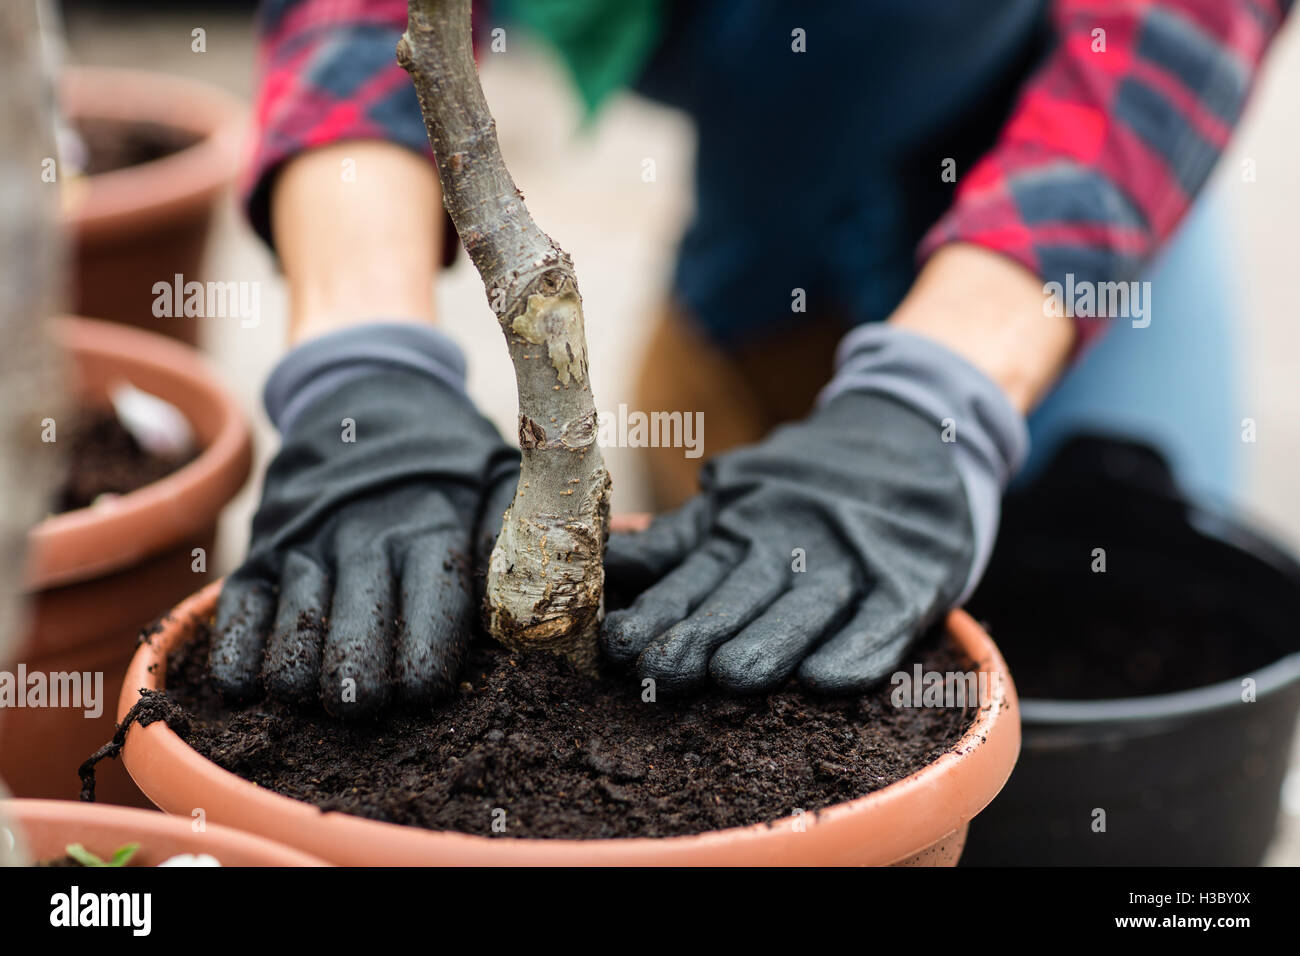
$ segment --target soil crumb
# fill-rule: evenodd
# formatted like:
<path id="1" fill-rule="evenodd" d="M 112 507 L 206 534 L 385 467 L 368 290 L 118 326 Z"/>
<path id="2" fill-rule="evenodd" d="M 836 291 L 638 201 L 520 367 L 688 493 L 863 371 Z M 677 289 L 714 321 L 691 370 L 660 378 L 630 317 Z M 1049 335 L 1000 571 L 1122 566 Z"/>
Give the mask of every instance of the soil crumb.
<path id="1" fill-rule="evenodd" d="M 320 807 L 396 824 L 490 836 L 559 838 L 663 837 L 776 820 L 800 810 L 811 813 L 884 787 L 912 773 L 953 748 L 974 717 L 974 708 L 894 707 L 889 683 L 857 699 L 825 699 L 808 696 L 793 685 L 766 697 L 738 698 L 711 693 L 686 699 L 644 701 L 640 684 L 625 675 L 583 676 L 554 655 L 507 652 L 485 638 L 475 641 L 458 694 L 427 715 L 393 715 L 377 723 L 341 724 L 322 712 L 297 712 L 271 700 L 230 707 L 213 691 L 205 671 L 210 633 L 202 626 L 188 647 L 168 663 L 167 694 L 187 715 L 189 745 L 224 768 L 264 787 Z M 970 667 L 936 632 L 912 656 L 928 671 L 965 671 Z"/>

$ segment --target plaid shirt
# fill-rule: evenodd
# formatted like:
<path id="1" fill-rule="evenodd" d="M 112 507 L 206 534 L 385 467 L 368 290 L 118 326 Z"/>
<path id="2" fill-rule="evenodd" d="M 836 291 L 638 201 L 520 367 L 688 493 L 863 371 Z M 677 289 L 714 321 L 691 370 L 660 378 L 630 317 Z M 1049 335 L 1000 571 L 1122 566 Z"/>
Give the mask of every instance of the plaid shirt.
<path id="1" fill-rule="evenodd" d="M 247 211 L 254 229 L 270 244 L 270 185 L 282 163 L 304 150 L 344 140 L 381 139 L 397 143 L 433 159 L 415 92 L 408 75 L 396 62 L 395 47 L 407 21 L 407 0 L 262 0 L 258 15 L 260 82 L 255 109 L 256 135 L 254 156 L 243 183 Z"/>
<path id="2" fill-rule="evenodd" d="M 969 241 L 1009 255 L 1046 280 L 1105 281 L 1132 277 L 1176 227 L 1211 171 L 1241 113 L 1264 52 L 1285 18 L 1291 0 L 1051 0 L 1057 45 L 1026 80 L 1014 109 L 991 150 L 959 180 L 952 204 L 920 242 L 920 261 L 946 242 Z M 407 0 L 264 0 L 259 16 L 261 83 L 256 110 L 259 137 L 245 187 L 252 225 L 269 241 L 269 184 L 281 163 L 304 149 L 346 139 L 381 138 L 430 155 L 414 91 L 407 75 L 395 62 L 394 47 L 407 19 Z M 1077 325 L 1083 342 L 1103 326 L 1083 318 Z"/>
<path id="3" fill-rule="evenodd" d="M 1066 275 L 1095 282 L 1132 277 L 1177 226 L 1220 156 L 1240 115 L 1265 50 L 1286 15 L 1291 0 L 1058 0 L 1052 5 L 1059 46 L 1027 82 L 994 148 L 959 182 L 953 205 L 921 242 L 922 258 L 947 241 L 968 241 L 1001 251 L 1048 280 L 1062 281 Z M 1082 318 L 1075 322 L 1083 342 L 1105 326 Z M 1098 30 L 1104 30 L 1104 50 L 1098 48 Z"/>

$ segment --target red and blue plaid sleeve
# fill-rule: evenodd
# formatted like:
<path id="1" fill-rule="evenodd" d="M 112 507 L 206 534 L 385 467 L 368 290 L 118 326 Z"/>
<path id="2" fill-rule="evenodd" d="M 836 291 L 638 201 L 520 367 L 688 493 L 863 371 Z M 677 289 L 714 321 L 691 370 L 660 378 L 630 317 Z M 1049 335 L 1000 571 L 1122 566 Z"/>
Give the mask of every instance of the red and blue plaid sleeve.
<path id="1" fill-rule="evenodd" d="M 1056 0 L 1054 17 L 1059 44 L 1030 78 L 992 149 L 960 180 L 951 209 L 929 230 L 918 251 L 922 260 L 946 242 L 970 241 L 1006 254 L 1049 281 L 1112 281 L 1133 277 L 1177 225 L 1209 175 L 1241 113 L 1264 52 L 1285 17 L 1291 0 Z M 1077 320 L 1080 344 L 1105 327 L 1097 321 Z"/>
<path id="2" fill-rule="evenodd" d="M 256 231 L 270 244 L 270 187 L 280 166 L 294 155 L 313 147 L 349 139 L 380 139 L 395 142 L 432 159 L 413 84 L 395 59 L 395 47 L 407 21 L 407 0 L 263 0 L 258 13 L 259 61 L 260 82 L 255 110 L 257 133 L 252 161 L 246 172 L 243 191 L 249 219 Z"/>

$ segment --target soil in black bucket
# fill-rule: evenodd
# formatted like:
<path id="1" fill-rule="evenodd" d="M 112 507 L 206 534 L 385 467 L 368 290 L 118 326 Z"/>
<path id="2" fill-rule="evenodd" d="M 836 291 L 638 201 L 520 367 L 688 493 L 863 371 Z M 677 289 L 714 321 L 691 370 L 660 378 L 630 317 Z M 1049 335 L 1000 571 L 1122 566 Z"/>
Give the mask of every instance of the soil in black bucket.
<path id="1" fill-rule="evenodd" d="M 161 159 L 194 145 L 201 138 L 189 131 L 166 125 L 142 121 L 126 122 L 100 118 L 85 118 L 77 121 L 77 130 L 86 148 L 85 175 L 101 174 Z"/>
<path id="2" fill-rule="evenodd" d="M 110 407 L 83 409 L 74 421 L 69 442 L 70 452 L 56 500 L 57 510 L 63 512 L 89 506 L 102 495 L 122 495 L 141 488 L 170 474 L 191 460 L 193 456 L 165 456 L 146 451 L 120 422 Z"/>
<path id="3" fill-rule="evenodd" d="M 1182 515 L 1181 507 L 1156 498 L 1058 506 L 1027 495 L 1008 500 L 998 546 L 989 569 L 967 609 L 986 626 L 1004 655 L 1021 698 L 1065 700 L 1114 699 L 1173 693 L 1246 676 L 1292 651 L 1292 624 L 1286 614 L 1294 584 L 1245 550 L 1235 550 Z"/>
<path id="4" fill-rule="evenodd" d="M 894 707 L 888 684 L 857 698 L 829 699 L 807 696 L 793 684 L 767 697 L 739 698 L 713 694 L 645 702 L 640 684 L 626 675 L 583 676 L 554 655 L 510 653 L 485 638 L 475 641 L 458 693 L 428 714 L 392 716 L 366 724 L 342 724 L 322 712 L 296 712 L 270 700 L 230 707 L 215 694 L 205 670 L 210 633 L 201 626 L 192 642 L 168 663 L 167 696 L 188 714 L 187 743 L 216 764 L 266 788 L 319 807 L 398 824 L 487 835 L 504 808 L 507 836 L 554 838 L 662 837 L 773 821 L 800 809 L 809 813 L 878 790 L 920 769 L 954 747 L 975 715 L 974 708 Z M 928 671 L 965 671 L 971 666 L 936 632 L 912 656 Z"/>
<path id="5" fill-rule="evenodd" d="M 1065 700 L 1110 699 L 1157 695 L 1201 687 L 1247 674 L 1275 659 L 1269 648 L 1242 635 L 1240 615 L 1227 605 L 1197 609 L 1138 599 L 1119 599 L 1087 603 L 1036 601 L 1018 593 L 1014 602 L 993 602 L 988 594 L 973 610 L 986 625 L 1006 657 L 1019 695 L 1025 698 Z M 1036 593 L 1051 594 L 1048 587 Z"/>

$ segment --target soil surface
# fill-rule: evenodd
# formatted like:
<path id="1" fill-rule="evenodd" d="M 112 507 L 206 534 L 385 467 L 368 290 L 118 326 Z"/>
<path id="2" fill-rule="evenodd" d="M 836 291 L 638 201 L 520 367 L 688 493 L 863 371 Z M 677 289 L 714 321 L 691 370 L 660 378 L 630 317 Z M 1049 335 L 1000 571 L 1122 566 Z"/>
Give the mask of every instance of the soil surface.
<path id="1" fill-rule="evenodd" d="M 271 701 L 230 708 L 213 691 L 205 673 L 209 635 L 202 626 L 193 642 L 169 663 L 166 694 L 189 718 L 168 721 L 196 750 L 226 769 L 267 788 L 326 809 L 404 825 L 485 835 L 559 838 L 662 837 L 776 820 L 802 808 L 807 813 L 877 790 L 914 772 L 954 747 L 975 713 L 961 708 L 894 708 L 888 684 L 860 698 L 811 698 L 793 686 L 763 698 L 734 698 L 713 694 L 643 703 L 640 684 L 626 676 L 586 677 L 553 655 L 516 655 L 484 639 L 475 642 L 458 695 L 427 716 L 397 715 L 376 723 L 343 725 L 322 713 L 297 713 Z M 962 671 L 969 669 L 947 642 L 932 634 L 913 655 L 927 670 Z"/>
<path id="2" fill-rule="evenodd" d="M 65 474 L 56 499 L 57 511 L 63 512 L 89 506 L 102 494 L 126 494 L 160 479 L 186 464 L 193 456 L 179 458 L 156 455 L 143 449 L 119 421 L 110 407 L 83 409 L 73 425 Z"/>
<path id="3" fill-rule="evenodd" d="M 115 120 L 86 118 L 76 121 L 77 130 L 87 149 L 85 175 L 96 175 L 156 160 L 180 151 L 198 142 L 199 137 L 192 132 L 166 125 L 144 122 L 124 122 Z"/>

